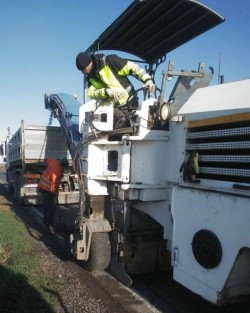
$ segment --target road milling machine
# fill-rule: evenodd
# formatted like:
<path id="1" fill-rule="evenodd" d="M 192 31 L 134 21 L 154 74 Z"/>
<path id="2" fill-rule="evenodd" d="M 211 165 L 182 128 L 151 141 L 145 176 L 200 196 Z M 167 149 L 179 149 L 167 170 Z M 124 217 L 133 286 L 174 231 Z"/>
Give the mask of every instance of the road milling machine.
<path id="1" fill-rule="evenodd" d="M 108 270 L 127 286 L 132 284 L 131 276 L 135 274 L 171 269 L 175 280 L 196 294 L 217 305 L 222 305 L 250 297 L 250 236 L 248 232 L 250 217 L 250 79 L 208 87 L 213 75 L 213 67 L 206 70 L 204 64 L 200 63 L 197 70 L 175 70 L 174 62 L 169 61 L 162 75 L 162 80 L 154 96 L 147 94 L 143 88 L 136 91 L 141 100 L 138 109 L 134 110 L 130 122 L 130 127 L 113 129 L 113 106 L 109 104 L 102 106 L 97 101 L 86 99 L 81 103 L 72 96 L 64 93 L 45 95 L 45 107 L 52 112 L 59 122 L 79 177 L 80 200 L 78 217 L 76 221 L 75 232 L 71 236 L 71 249 L 75 257 L 81 261 L 88 270 Z M 86 51 L 91 53 L 107 50 L 120 50 L 134 55 L 147 64 L 149 72 L 155 77 L 156 68 L 165 61 L 167 53 L 224 21 L 223 17 L 198 1 L 188 0 L 146 0 L 133 2 L 100 36 Z M 169 97 L 165 96 L 168 79 L 176 77 L 176 83 Z"/>

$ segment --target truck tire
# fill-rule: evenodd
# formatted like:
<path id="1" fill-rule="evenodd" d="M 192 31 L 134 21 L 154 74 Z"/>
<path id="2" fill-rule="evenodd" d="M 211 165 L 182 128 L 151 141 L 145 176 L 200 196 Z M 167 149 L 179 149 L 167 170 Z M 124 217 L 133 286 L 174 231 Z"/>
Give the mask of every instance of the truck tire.
<path id="1" fill-rule="evenodd" d="M 93 233 L 91 242 L 89 259 L 87 261 L 83 261 L 83 265 L 85 269 L 91 272 L 99 271 L 103 271 L 108 268 L 111 258 L 111 247 L 110 243 L 109 234 L 107 233 Z"/>
<path id="2" fill-rule="evenodd" d="M 24 200 L 22 196 L 21 198 L 21 177 L 19 176 L 18 175 L 16 179 L 15 190 L 15 198 L 20 205 L 23 205 L 24 204 Z"/>
<path id="3" fill-rule="evenodd" d="M 10 196 L 14 196 L 15 190 L 14 192 L 14 187 L 12 186 L 10 178 L 10 174 L 8 170 L 6 174 L 6 179 L 8 186 L 8 192 L 12 195 Z"/>

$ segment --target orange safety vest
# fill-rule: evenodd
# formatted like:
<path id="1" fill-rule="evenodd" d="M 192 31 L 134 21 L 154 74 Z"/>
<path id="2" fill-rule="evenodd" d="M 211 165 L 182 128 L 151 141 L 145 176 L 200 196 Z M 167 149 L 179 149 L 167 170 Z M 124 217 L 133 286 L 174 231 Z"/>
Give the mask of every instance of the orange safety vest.
<path id="1" fill-rule="evenodd" d="M 39 185 L 40 188 L 44 190 L 54 192 L 58 192 L 59 188 L 59 184 L 61 179 L 63 175 L 63 170 L 57 159 L 48 159 L 47 161 L 47 165 L 48 165 L 46 169 L 43 173 L 40 180 Z"/>

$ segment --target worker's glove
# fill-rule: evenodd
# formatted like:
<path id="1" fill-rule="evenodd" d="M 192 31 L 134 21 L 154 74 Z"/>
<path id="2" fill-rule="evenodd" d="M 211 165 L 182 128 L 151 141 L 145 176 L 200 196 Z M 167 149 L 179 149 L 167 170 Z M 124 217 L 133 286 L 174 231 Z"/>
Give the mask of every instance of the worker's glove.
<path id="1" fill-rule="evenodd" d="M 150 93 L 154 93 L 156 91 L 156 87 L 152 80 L 150 80 L 146 82 L 144 86 L 146 88 L 148 88 Z"/>
<path id="2" fill-rule="evenodd" d="M 112 99 L 116 101 L 117 101 L 124 96 L 124 93 L 117 90 L 118 89 L 113 89 L 110 88 L 106 89 L 106 93 L 110 99 Z"/>

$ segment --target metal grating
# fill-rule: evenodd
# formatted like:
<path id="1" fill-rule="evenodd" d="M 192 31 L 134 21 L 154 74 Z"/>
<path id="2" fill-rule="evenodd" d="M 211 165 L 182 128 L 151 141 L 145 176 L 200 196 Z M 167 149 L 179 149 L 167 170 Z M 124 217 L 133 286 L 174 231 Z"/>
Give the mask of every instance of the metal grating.
<path id="1" fill-rule="evenodd" d="M 189 150 L 209 150 L 220 149 L 224 150 L 233 149 L 233 150 L 238 149 L 250 149 L 250 141 L 239 141 L 237 142 L 221 142 L 203 143 L 191 144 L 187 144 L 186 149 Z"/>
<path id="2" fill-rule="evenodd" d="M 240 163 L 250 163 L 250 156 L 246 155 L 200 155 L 199 160 L 199 161 L 204 162 L 219 162 Z"/>
<path id="3" fill-rule="evenodd" d="M 246 169 L 242 169 L 226 168 L 222 168 L 204 167 L 200 167 L 199 169 L 200 173 L 211 174 L 221 175 L 234 176 L 250 177 L 250 170 Z"/>
<path id="4" fill-rule="evenodd" d="M 187 135 L 187 139 L 204 138 L 223 137 L 233 136 L 250 135 L 250 127 L 243 127 L 241 128 L 225 129 L 213 130 L 209 131 L 193 132 L 189 132 Z"/>
<path id="5" fill-rule="evenodd" d="M 199 155 L 199 178 L 220 181 L 229 181 L 239 183 L 249 184 L 250 170 L 250 121 L 244 121 L 240 122 L 233 122 L 221 125 L 216 125 L 202 126 L 195 128 L 188 129 L 186 140 L 186 149 L 187 155 L 192 151 L 197 151 Z"/>

